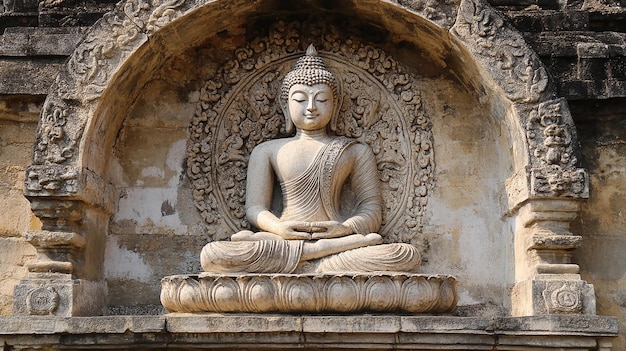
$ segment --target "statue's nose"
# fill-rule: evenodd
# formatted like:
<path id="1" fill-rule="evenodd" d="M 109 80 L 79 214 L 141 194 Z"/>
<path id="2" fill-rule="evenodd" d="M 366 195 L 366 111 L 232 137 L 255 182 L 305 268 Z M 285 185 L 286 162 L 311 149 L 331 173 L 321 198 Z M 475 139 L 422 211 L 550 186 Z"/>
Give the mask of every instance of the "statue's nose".
<path id="1" fill-rule="evenodd" d="M 312 111 L 316 110 L 316 106 L 315 101 L 314 99 L 309 99 L 308 102 L 307 107 L 307 111 Z"/>

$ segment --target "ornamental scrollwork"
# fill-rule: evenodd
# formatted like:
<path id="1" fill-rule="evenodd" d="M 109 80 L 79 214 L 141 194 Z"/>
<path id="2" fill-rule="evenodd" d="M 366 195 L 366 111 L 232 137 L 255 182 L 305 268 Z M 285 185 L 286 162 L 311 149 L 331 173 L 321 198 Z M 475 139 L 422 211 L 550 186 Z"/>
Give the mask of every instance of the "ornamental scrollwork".
<path id="1" fill-rule="evenodd" d="M 459 0 L 396 0 L 397 3 L 414 11 L 431 21 L 435 22 L 446 28 L 450 28 L 454 24 L 454 20 L 458 6 Z"/>
<path id="2" fill-rule="evenodd" d="M 497 12 L 480 0 L 463 0 L 460 5 L 457 20 L 452 30 L 460 39 L 468 44 L 468 48 L 476 54 L 494 74 L 498 75 L 507 96 L 510 100 L 531 103 L 539 101 L 546 91 L 549 81 L 547 73 L 538 59 L 527 46 L 522 36 L 511 29 Z"/>
<path id="3" fill-rule="evenodd" d="M 187 159 L 187 174 L 193 186 L 193 198 L 207 226 L 226 227 L 232 231 L 215 233 L 215 240 L 222 239 L 239 230 L 250 227 L 245 218 L 245 201 L 247 161 L 253 147 L 267 140 L 286 136 L 284 116 L 278 101 L 281 81 L 310 42 L 314 44 L 340 82 L 342 97 L 339 116 L 336 123 L 336 134 L 356 139 L 369 145 L 375 154 L 383 189 L 383 227 L 380 232 L 388 242 L 407 242 L 419 246 L 425 245 L 420 237 L 423 216 L 429 193 L 433 187 L 434 161 L 431 122 L 425 114 L 418 84 L 419 78 L 411 74 L 388 53 L 363 43 L 354 37 L 343 40 L 337 29 L 322 22 L 279 22 L 270 28 L 269 35 L 252 40 L 249 44 L 234 51 L 234 57 L 226 62 L 202 87 L 199 102 L 191 122 Z"/>
<path id="4" fill-rule="evenodd" d="M 98 26 L 107 30 L 91 30 L 67 63 L 68 72 L 73 76 L 77 84 L 75 88 L 81 89 L 82 95 L 88 100 L 96 98 L 104 91 L 111 76 L 112 68 L 124 60 L 124 58 L 145 40 L 147 35 L 153 34 L 159 29 L 182 14 L 179 8 L 184 4 L 185 0 L 157 0 L 153 1 L 135 0 L 129 0 L 122 4 L 122 11 L 116 11 L 105 14 Z M 58 86 L 64 87 L 63 83 Z"/>

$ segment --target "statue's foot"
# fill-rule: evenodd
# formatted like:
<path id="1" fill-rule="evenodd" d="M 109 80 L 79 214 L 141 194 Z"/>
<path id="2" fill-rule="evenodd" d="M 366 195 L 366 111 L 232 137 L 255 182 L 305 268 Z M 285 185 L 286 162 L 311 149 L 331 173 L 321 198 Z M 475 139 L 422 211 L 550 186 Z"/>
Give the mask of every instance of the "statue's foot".
<path id="1" fill-rule="evenodd" d="M 315 259 L 342 252 L 367 246 L 377 245 L 382 243 L 382 238 L 379 234 L 371 233 L 366 235 L 356 234 L 336 238 L 320 239 L 315 242 L 305 242 L 303 247 L 302 260 L 308 260 Z"/>

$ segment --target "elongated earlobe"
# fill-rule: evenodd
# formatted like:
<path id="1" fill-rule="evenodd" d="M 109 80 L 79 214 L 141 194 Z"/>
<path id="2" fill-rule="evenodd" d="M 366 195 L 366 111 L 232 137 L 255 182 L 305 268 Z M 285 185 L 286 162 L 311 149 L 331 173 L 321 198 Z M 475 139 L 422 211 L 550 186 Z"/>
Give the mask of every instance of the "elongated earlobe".
<path id="1" fill-rule="evenodd" d="M 337 95 L 339 96 L 335 97 L 335 102 L 333 108 L 333 113 L 331 119 L 329 123 L 329 128 L 331 132 L 337 132 L 338 117 L 340 113 L 342 102 L 342 100 L 341 95 Z"/>
<path id="2" fill-rule="evenodd" d="M 284 105 L 285 106 L 281 106 L 285 119 L 285 130 L 286 134 L 290 134 L 293 133 L 294 126 L 292 121 L 290 115 L 289 111 L 288 106 Z"/>

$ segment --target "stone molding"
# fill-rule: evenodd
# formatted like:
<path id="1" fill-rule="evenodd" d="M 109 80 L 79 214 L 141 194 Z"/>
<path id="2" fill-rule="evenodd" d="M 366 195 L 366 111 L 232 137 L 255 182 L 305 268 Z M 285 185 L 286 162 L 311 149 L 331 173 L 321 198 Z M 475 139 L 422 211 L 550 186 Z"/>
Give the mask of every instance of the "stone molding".
<path id="1" fill-rule="evenodd" d="M 109 349 L 113 348 L 134 349 L 154 348 L 231 350 L 236 348 L 255 349 L 346 349 L 391 349 L 476 351 L 481 350 L 545 350 L 610 351 L 612 347 L 611 338 L 617 334 L 618 320 L 614 317 L 558 315 L 535 317 L 506 317 L 496 318 L 482 317 L 377 315 L 357 316 L 323 315 L 301 316 L 277 315 L 226 315 L 214 314 L 194 315 L 177 313 L 163 316 L 117 316 L 70 318 L 54 317 L 0 317 L 0 343 L 16 349 L 29 348 L 47 350 L 69 348 Z"/>

